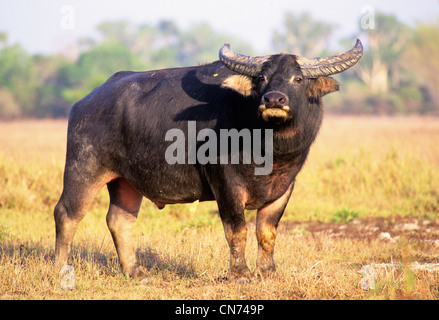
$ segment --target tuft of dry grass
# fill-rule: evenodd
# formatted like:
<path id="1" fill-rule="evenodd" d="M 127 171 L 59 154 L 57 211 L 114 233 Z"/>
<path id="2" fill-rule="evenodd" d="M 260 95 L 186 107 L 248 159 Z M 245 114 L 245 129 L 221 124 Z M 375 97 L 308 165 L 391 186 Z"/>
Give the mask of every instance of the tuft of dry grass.
<path id="1" fill-rule="evenodd" d="M 197 207 L 185 204 L 169 206 L 160 211 L 145 198 L 134 228 L 138 257 L 149 273 L 149 278 L 142 282 L 126 278 L 120 272 L 114 246 L 105 222 L 108 200 L 106 189 L 100 192 L 76 233 L 73 251 L 73 266 L 75 273 L 75 290 L 61 290 L 62 277 L 53 265 L 55 231 L 52 213 L 61 191 L 66 139 L 66 121 L 32 121 L 0 123 L 0 299 L 301 299 L 439 299 L 438 273 L 410 269 L 411 263 L 438 263 L 438 248 L 435 243 L 423 241 L 427 236 L 416 239 L 402 237 L 395 241 L 366 237 L 334 237 L 329 224 L 326 231 L 317 233 L 303 226 L 290 228 L 288 222 L 299 221 L 345 224 L 371 217 L 391 219 L 397 216 L 407 216 L 439 224 L 439 151 L 436 147 L 439 136 L 439 118 L 381 118 L 327 117 L 304 169 L 299 175 L 294 192 L 280 225 L 275 254 L 277 274 L 270 278 L 256 280 L 240 285 L 223 280 L 228 270 L 229 253 L 215 202 L 200 203 Z M 392 264 L 396 267 L 377 276 L 374 290 L 363 290 L 360 285 L 363 275 L 359 272 L 363 265 L 375 264 Z M 255 268 L 257 248 L 254 226 L 255 212 L 247 211 L 248 227 L 247 259 L 251 269 Z"/>

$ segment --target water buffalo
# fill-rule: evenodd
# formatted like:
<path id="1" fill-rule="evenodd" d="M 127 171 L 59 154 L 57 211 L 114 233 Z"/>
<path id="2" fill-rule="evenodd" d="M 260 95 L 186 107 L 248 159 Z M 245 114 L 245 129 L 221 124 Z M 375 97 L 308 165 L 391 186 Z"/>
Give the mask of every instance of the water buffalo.
<path id="1" fill-rule="evenodd" d="M 362 44 L 358 39 L 356 45 L 345 53 L 329 57 L 309 59 L 291 54 L 278 54 L 259 57 L 251 57 L 233 52 L 229 45 L 224 45 L 219 52 L 220 60 L 206 65 L 141 72 L 118 72 L 73 106 L 68 121 L 67 151 L 62 195 L 54 211 L 56 226 L 56 262 L 60 267 L 68 263 L 75 230 L 97 192 L 106 185 L 110 196 L 110 204 L 106 220 L 115 244 L 123 273 L 138 279 L 144 276 L 143 268 L 139 265 L 132 239 L 132 230 L 143 197 L 150 199 L 160 208 L 168 204 L 216 200 L 230 251 L 229 279 L 244 281 L 252 276 L 245 259 L 245 247 L 247 232 L 244 209 L 257 210 L 256 229 L 258 248 L 256 275 L 269 274 L 275 270 L 273 255 L 277 228 L 293 189 L 296 176 L 302 167 L 321 125 L 323 113 L 321 99 L 324 95 L 339 90 L 339 83 L 329 76 L 346 70 L 359 61 L 363 52 Z M 236 149 L 220 141 L 224 136 L 239 142 Z"/>

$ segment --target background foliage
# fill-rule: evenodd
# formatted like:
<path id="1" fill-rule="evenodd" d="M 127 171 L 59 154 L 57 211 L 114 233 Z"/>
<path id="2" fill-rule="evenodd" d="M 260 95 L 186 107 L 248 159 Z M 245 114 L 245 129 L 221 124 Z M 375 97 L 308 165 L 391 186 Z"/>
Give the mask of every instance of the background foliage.
<path id="1" fill-rule="evenodd" d="M 0 119 L 59 117 L 66 117 L 72 105 L 117 71 L 126 70 L 139 71 L 178 66 L 195 65 L 217 60 L 217 51 L 223 43 L 232 43 L 235 51 L 249 55 L 256 54 L 250 44 L 234 36 L 218 33 L 205 23 L 198 24 L 184 30 L 171 21 L 161 21 L 156 25 L 145 24 L 137 25 L 124 21 L 107 21 L 97 27 L 98 37 L 78 40 L 76 44 L 79 54 L 74 57 L 68 52 L 50 55 L 31 55 L 19 44 L 8 43 L 8 34 L 0 31 Z M 342 94 L 331 95 L 326 101 L 327 112 L 337 113 L 366 114 L 439 114 L 439 76 L 439 60 L 434 57 L 439 57 L 439 23 L 420 24 L 412 29 L 399 21 L 396 16 L 376 13 L 374 29 L 359 29 L 352 38 L 339 40 L 337 51 L 345 51 L 353 45 L 356 37 L 360 37 L 365 45 L 365 54 L 358 66 L 336 77 L 342 80 Z M 271 42 L 273 52 L 289 52 L 311 57 L 337 53 L 328 49 L 336 26 L 315 19 L 308 13 L 297 15 L 288 12 L 284 17 L 283 29 L 273 31 Z"/>

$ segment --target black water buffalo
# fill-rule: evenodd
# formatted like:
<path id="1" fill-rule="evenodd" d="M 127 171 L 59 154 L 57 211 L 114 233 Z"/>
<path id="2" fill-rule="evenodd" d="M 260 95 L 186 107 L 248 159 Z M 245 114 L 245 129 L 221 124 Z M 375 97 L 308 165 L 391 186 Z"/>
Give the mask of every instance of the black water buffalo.
<path id="1" fill-rule="evenodd" d="M 279 54 L 260 57 L 250 57 L 235 53 L 226 44 L 219 51 L 220 60 L 207 65 L 142 72 L 118 72 L 73 106 L 69 117 L 66 161 L 63 192 L 54 211 L 56 226 L 56 263 L 61 266 L 67 264 L 76 227 L 85 214 L 88 206 L 98 191 L 107 184 L 110 197 L 110 204 L 106 220 L 114 241 L 123 272 L 135 278 L 145 276 L 139 264 L 132 241 L 132 226 L 136 220 L 143 195 L 161 208 L 168 204 L 216 200 L 230 251 L 229 279 L 246 281 L 251 275 L 244 256 L 247 230 L 244 209 L 257 209 L 256 228 L 258 252 L 255 274 L 264 275 L 275 270 L 273 255 L 277 226 L 292 192 L 296 176 L 301 169 L 321 125 L 323 112 L 321 101 L 323 95 L 339 90 L 338 82 L 328 76 L 349 69 L 362 57 L 363 47 L 358 39 L 356 45 L 348 52 L 330 57 L 309 59 L 289 54 Z M 238 147 L 226 144 L 233 139 L 238 142 Z"/>

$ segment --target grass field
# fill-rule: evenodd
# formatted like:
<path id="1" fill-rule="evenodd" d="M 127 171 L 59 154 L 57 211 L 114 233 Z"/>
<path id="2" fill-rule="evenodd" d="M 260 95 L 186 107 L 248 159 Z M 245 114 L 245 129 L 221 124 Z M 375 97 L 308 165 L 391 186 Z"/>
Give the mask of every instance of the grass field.
<path id="1" fill-rule="evenodd" d="M 280 224 L 275 253 L 277 275 L 240 285 L 222 280 L 227 273 L 229 254 L 216 204 L 211 202 L 194 205 L 171 205 L 160 211 L 148 200 L 144 200 L 134 229 L 140 261 L 151 273 L 147 281 L 141 282 L 126 278 L 120 273 L 114 246 L 105 222 L 108 200 L 106 189 L 101 191 L 77 230 L 73 249 L 75 280 L 75 290 L 61 290 L 62 275 L 53 266 L 55 230 L 52 212 L 61 192 L 66 138 L 66 121 L 32 121 L 0 123 L 0 299 L 387 299 L 439 299 L 439 271 L 410 268 L 414 264 L 439 264 L 439 118 L 392 118 L 327 117 L 305 167 L 299 175 L 292 197 Z M 362 267 L 370 264 L 384 264 L 392 266 L 376 276 L 374 289 L 365 290 L 360 287 L 364 274 L 359 272 Z M 257 245 L 254 230 L 255 211 L 247 211 L 248 229 L 247 258 L 251 270 L 255 267 Z"/>

